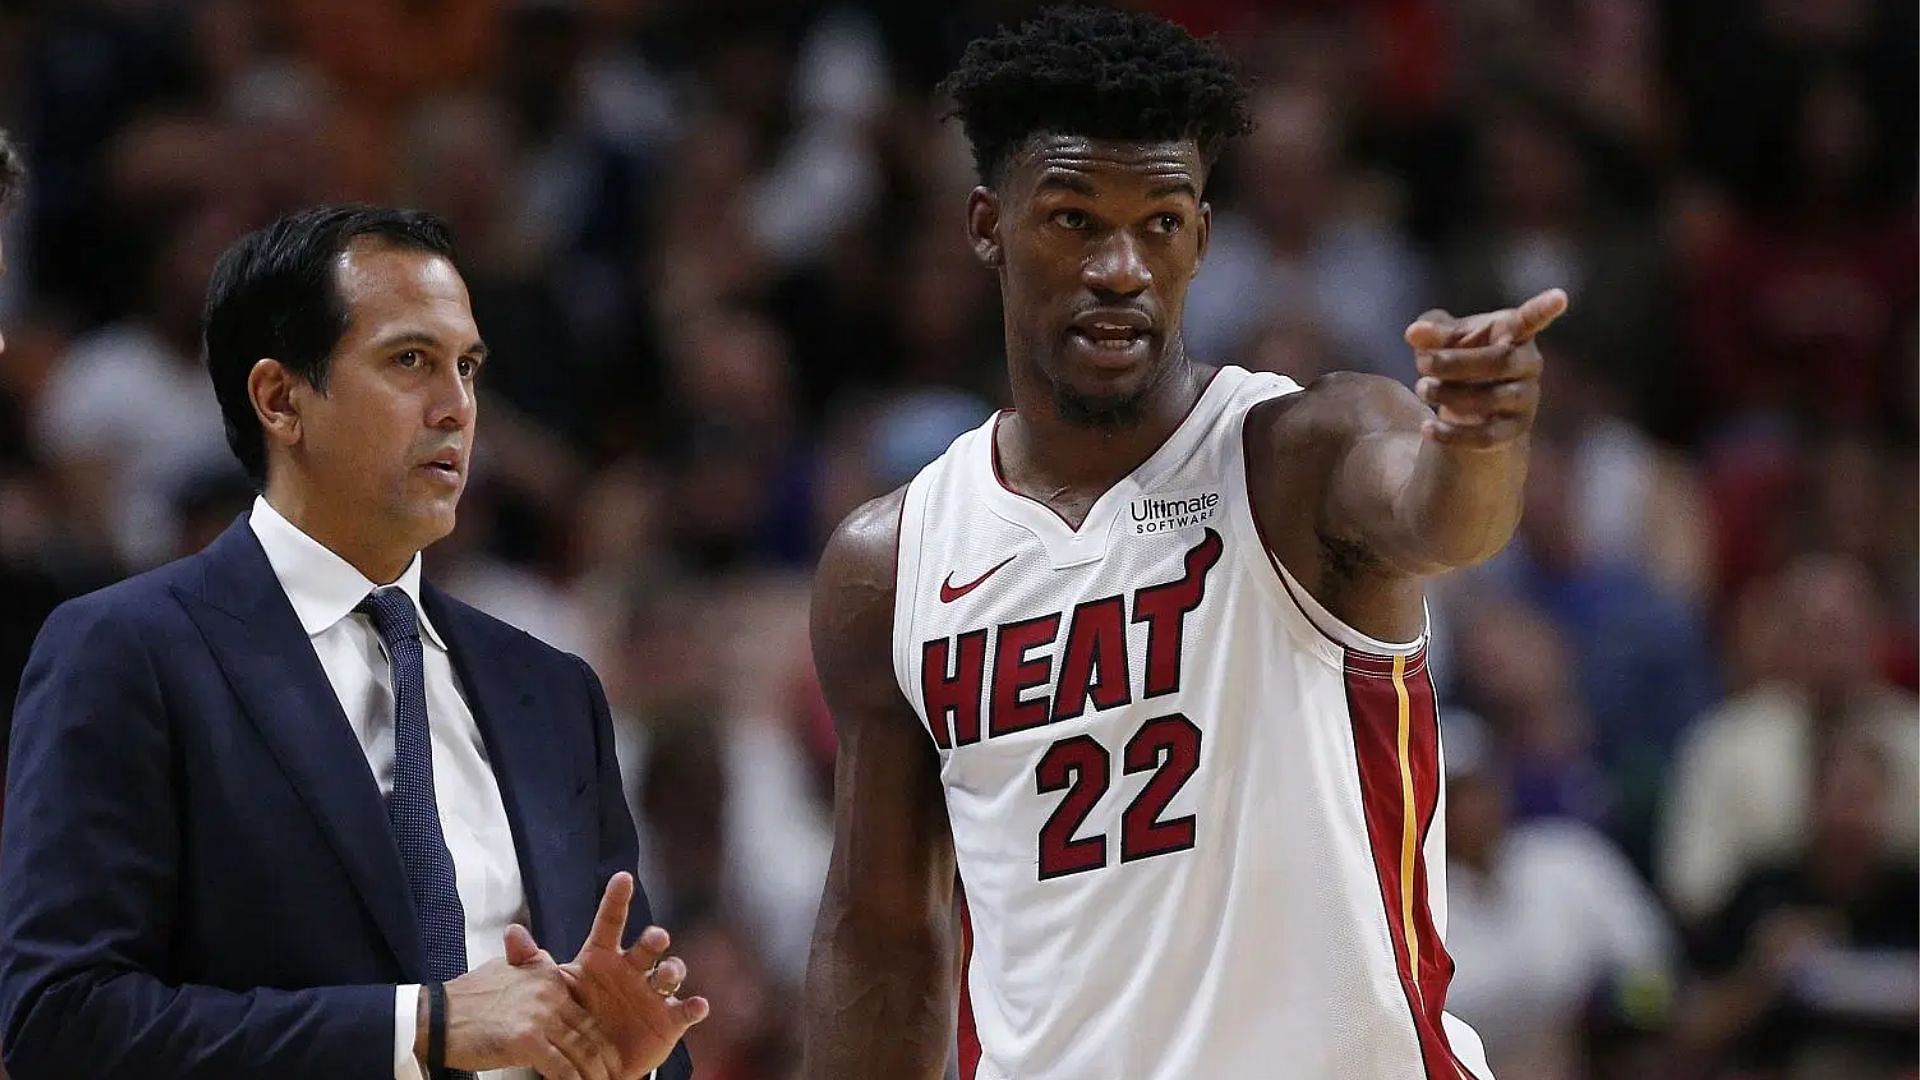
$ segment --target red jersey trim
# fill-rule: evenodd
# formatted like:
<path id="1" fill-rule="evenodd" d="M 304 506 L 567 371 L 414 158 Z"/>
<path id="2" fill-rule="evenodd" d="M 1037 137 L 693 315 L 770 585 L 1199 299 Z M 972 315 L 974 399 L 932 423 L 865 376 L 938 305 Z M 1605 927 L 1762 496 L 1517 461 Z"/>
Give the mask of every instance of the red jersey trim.
<path id="1" fill-rule="evenodd" d="M 1429 905 L 1425 844 L 1437 810 L 1441 783 L 1436 698 L 1422 655 L 1379 657 L 1347 651 L 1345 685 L 1358 765 L 1364 818 L 1400 982 L 1404 989 L 1427 1080 L 1473 1080 L 1447 1041 L 1442 1019 L 1454 965 L 1435 927 Z"/>

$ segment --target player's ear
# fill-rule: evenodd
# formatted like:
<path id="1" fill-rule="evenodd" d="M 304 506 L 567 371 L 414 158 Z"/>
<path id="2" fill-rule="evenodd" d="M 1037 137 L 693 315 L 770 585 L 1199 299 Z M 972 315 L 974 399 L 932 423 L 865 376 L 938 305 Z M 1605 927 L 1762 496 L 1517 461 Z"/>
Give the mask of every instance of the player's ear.
<path id="1" fill-rule="evenodd" d="M 1196 272 L 1204 259 L 1210 246 L 1211 220 L 1211 205 L 1204 201 L 1199 204 L 1196 224 L 1197 234 L 1196 240 L 1197 244 L 1195 266 Z"/>
<path id="2" fill-rule="evenodd" d="M 967 210 L 967 228 L 969 243 L 977 258 L 987 267 L 997 269 L 1002 265 L 1004 255 L 998 232 L 1000 205 L 997 195 L 986 186 L 976 186 L 969 195 Z"/>

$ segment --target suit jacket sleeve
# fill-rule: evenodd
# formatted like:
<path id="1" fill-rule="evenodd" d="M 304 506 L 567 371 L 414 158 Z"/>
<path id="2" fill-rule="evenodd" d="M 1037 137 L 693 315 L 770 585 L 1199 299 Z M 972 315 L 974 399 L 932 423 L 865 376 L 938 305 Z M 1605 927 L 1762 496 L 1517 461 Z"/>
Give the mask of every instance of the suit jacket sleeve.
<path id="1" fill-rule="evenodd" d="M 84 1077 L 205 1078 L 244 1076 L 384 1078 L 392 1076 L 393 989 L 390 985 L 232 991 L 170 980 L 180 837 L 170 718 L 153 659 L 154 630 L 141 630 L 140 612 L 97 596 L 63 606 L 46 622 L 25 669 L 12 732 L 4 826 L 0 838 L 0 1042 L 14 1080 Z"/>
<path id="2" fill-rule="evenodd" d="M 576 657 L 585 677 L 592 708 L 597 777 L 600 848 L 596 894 L 615 873 L 623 869 L 636 874 L 636 883 L 627 924 L 626 945 L 654 920 L 645 890 L 637 875 L 638 841 L 625 796 L 622 776 L 616 755 L 609 709 L 603 687 L 589 665 Z M 656 1073 L 656 1080 L 691 1080 L 692 1063 L 683 1041 Z"/>

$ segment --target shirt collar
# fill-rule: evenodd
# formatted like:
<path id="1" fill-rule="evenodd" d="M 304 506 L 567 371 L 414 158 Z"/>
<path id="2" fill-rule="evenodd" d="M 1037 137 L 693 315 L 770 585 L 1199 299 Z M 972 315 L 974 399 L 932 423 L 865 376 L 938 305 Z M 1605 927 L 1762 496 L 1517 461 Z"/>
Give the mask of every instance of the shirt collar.
<path id="1" fill-rule="evenodd" d="M 255 497 L 248 523 L 257 537 L 282 588 L 287 595 L 304 631 L 311 637 L 326 631 L 348 615 L 377 586 L 345 559 L 291 523 L 262 496 Z M 393 586 L 401 590 L 413 604 L 424 638 L 444 652 L 448 649 L 421 604 L 421 556 L 417 553 Z"/>

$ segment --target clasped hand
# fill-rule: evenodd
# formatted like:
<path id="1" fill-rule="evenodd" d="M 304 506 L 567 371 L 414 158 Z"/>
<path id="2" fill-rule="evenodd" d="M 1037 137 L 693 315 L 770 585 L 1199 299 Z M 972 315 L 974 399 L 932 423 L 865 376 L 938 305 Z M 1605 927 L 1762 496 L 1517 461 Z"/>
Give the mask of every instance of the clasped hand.
<path id="1" fill-rule="evenodd" d="M 586 941 L 573 961 L 559 965 L 522 925 L 508 927 L 505 955 L 446 984 L 446 1065 L 469 1071 L 530 1066 L 549 1080 L 638 1080 L 663 1062 L 688 1028 L 706 1018 L 710 1006 L 704 997 L 679 998 L 678 992 L 687 972 L 681 959 L 664 955 L 671 942 L 666 931 L 654 925 L 645 929 L 630 949 L 620 947 L 635 881 L 623 871 L 608 881 Z M 424 1060 L 425 1026 L 423 1022 L 415 1053 Z"/>

